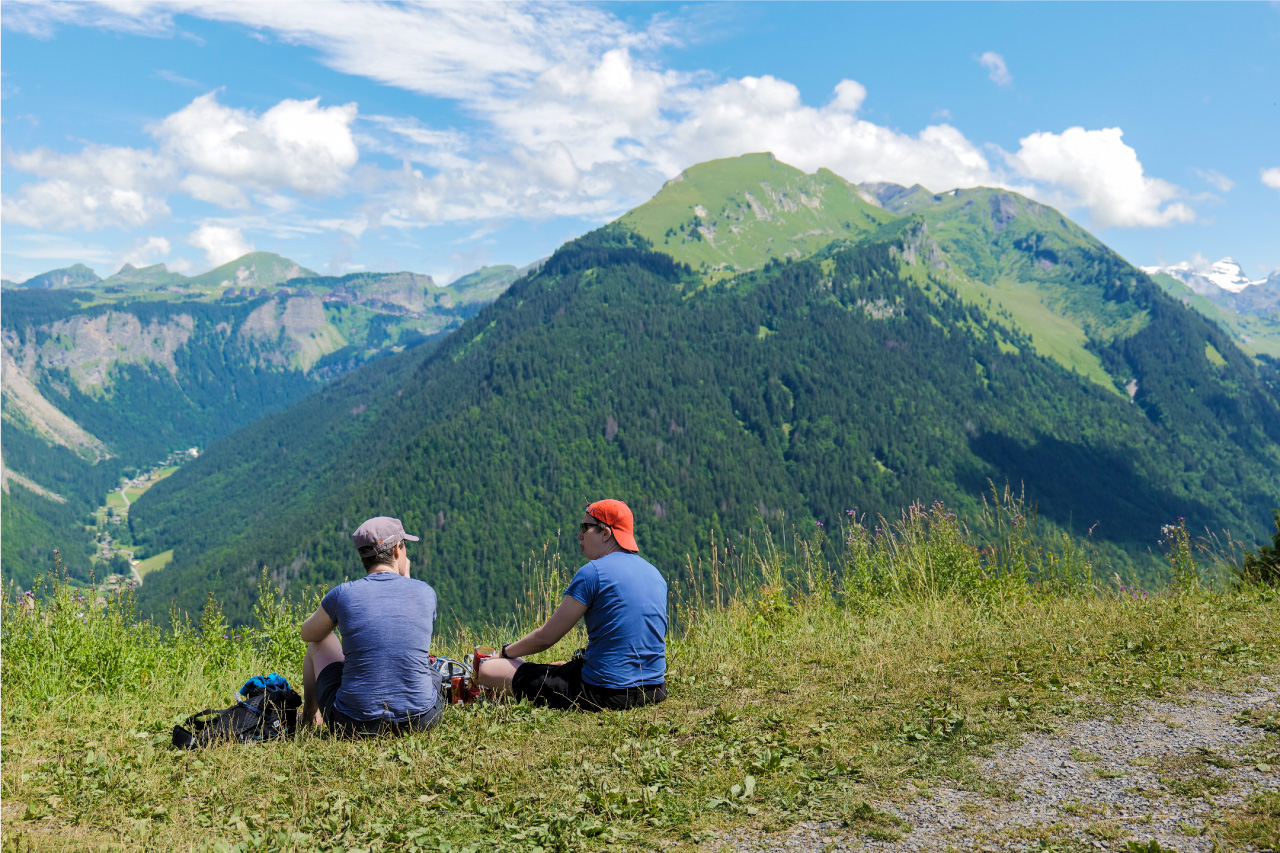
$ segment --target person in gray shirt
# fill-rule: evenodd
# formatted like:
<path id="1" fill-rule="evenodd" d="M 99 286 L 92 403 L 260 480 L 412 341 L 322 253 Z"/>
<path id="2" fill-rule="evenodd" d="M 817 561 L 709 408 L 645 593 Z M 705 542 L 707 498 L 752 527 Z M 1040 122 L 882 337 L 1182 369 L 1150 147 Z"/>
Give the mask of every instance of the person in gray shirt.
<path id="1" fill-rule="evenodd" d="M 361 524 L 352 537 L 365 569 L 365 576 L 336 586 L 325 595 L 320 606 L 301 626 L 300 635 L 308 644 L 303 668 L 304 700 L 301 722 L 305 725 L 326 725 L 336 734 L 352 737 L 382 733 L 397 734 L 434 727 L 441 719 L 440 677 L 429 652 L 437 606 L 436 594 L 428 584 L 411 578 L 407 543 L 419 538 L 406 533 L 399 518 L 375 517 Z"/>

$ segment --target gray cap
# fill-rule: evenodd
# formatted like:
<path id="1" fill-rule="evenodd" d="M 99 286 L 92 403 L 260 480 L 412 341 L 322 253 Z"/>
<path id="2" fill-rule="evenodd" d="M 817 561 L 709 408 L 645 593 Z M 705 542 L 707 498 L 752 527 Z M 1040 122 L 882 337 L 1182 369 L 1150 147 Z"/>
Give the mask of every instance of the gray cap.
<path id="1" fill-rule="evenodd" d="M 351 536 L 358 551 L 365 552 L 371 550 L 378 552 L 388 550 L 403 540 L 419 541 L 419 537 L 407 534 L 404 530 L 402 523 L 399 519 L 390 517 L 375 517 L 364 522 Z"/>

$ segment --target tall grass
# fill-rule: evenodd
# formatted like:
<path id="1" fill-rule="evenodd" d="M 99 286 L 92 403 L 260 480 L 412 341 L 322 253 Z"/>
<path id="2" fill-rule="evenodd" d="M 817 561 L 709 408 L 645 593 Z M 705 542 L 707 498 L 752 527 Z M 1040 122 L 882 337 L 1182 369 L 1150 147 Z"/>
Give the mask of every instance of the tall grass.
<path id="1" fill-rule="evenodd" d="M 575 850 L 698 846 L 715 829 L 744 824 L 772 829 L 810 818 L 839 820 L 875 839 L 907 831 L 869 804 L 898 795 L 903 780 L 940 777 L 990 792 L 968 759 L 998 741 L 1085 715 L 1122 710 L 1133 697 L 1175 695 L 1203 684 L 1229 688 L 1260 674 L 1280 674 L 1280 599 L 1269 587 L 1222 585 L 1203 542 L 1177 532 L 1165 537 L 1171 582 L 1160 589 L 1139 590 L 1109 576 L 1088 542 L 1042 535 L 1020 494 L 992 490 L 983 515 L 967 526 L 942 504 L 909 507 L 893 520 L 850 515 L 842 529 L 717 546 L 686 567 L 687 584 L 674 583 L 666 704 L 597 717 L 510 705 L 450 708 L 439 730 L 398 740 L 336 741 L 316 732 L 281 742 L 180 754 L 168 746 L 169 730 L 189 712 L 228 703 L 246 677 L 276 671 L 298 682 L 303 649 L 296 627 L 315 606 L 317 591 L 290 601 L 263 577 L 253 626 L 230 629 L 213 599 L 196 621 L 175 613 L 168 631 L 136 619 L 127 593 L 98 605 L 53 576 L 31 604 L 4 603 L 0 789 L 6 850 Z M 499 643 L 546 619 L 573 572 L 548 550 L 526 563 L 526 594 L 511 616 L 487 628 L 446 627 L 436 638 L 436 651 L 458 657 L 476 642 Z M 576 632 L 543 657 L 563 658 L 584 639 Z"/>

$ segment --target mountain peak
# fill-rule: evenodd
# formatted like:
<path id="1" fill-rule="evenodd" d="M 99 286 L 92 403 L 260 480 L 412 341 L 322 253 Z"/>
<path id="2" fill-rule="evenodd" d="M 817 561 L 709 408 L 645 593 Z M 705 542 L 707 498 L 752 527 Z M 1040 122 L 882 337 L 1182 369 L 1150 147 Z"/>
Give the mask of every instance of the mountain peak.
<path id="1" fill-rule="evenodd" d="M 692 165 L 666 183 L 652 199 L 624 215 L 619 221 L 650 241 L 654 248 L 714 278 L 761 267 L 770 260 L 809 256 L 834 240 L 861 236 L 874 231 L 894 217 L 878 207 L 866 191 L 824 168 L 811 175 L 780 161 L 772 153 L 762 152 Z"/>
<path id="2" fill-rule="evenodd" d="M 190 279 L 191 284 L 224 287 L 239 287 L 250 286 L 256 288 L 281 285 L 294 278 L 315 277 L 319 274 L 289 259 L 273 253 L 260 251 L 250 253 Z"/>
<path id="3" fill-rule="evenodd" d="M 1250 280 L 1245 274 L 1237 261 L 1228 256 L 1206 266 L 1201 262 L 1182 261 L 1171 265 L 1160 265 L 1141 267 L 1143 271 L 1150 275 L 1165 273 L 1182 282 L 1199 294 L 1212 297 L 1224 291 L 1237 295 L 1250 287 L 1263 284 L 1266 279 Z"/>
<path id="4" fill-rule="evenodd" d="M 866 182 L 859 186 L 875 198 L 878 205 L 892 211 L 898 212 L 912 199 L 919 197 L 932 197 L 933 193 L 918 183 L 909 188 L 890 182 Z"/>
<path id="5" fill-rule="evenodd" d="M 22 287 L 30 289 L 49 289 L 83 287 L 97 283 L 100 279 L 93 270 L 81 263 L 77 263 L 69 267 L 50 271 L 33 277 L 22 283 Z"/>

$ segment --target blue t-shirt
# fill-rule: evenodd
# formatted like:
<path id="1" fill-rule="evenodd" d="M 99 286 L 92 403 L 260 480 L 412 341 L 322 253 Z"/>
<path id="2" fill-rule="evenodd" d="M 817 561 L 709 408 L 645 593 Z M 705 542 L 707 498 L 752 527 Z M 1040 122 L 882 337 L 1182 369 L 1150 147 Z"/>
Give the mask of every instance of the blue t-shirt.
<path id="1" fill-rule="evenodd" d="M 636 554 L 615 552 L 589 562 L 578 570 L 565 593 L 587 606 L 584 619 L 589 639 L 581 678 L 596 687 L 621 688 L 662 683 L 666 678 L 665 635 L 668 627 L 667 606 L 668 585 L 657 569 Z"/>
<path id="2" fill-rule="evenodd" d="M 320 605 L 340 629 L 345 662 L 342 681 L 335 698 L 335 707 L 355 720 L 399 722 L 432 709 L 439 696 L 440 674 L 428 657 L 437 606 L 436 593 L 427 583 L 388 571 L 379 571 L 337 586 L 326 594 Z"/>

